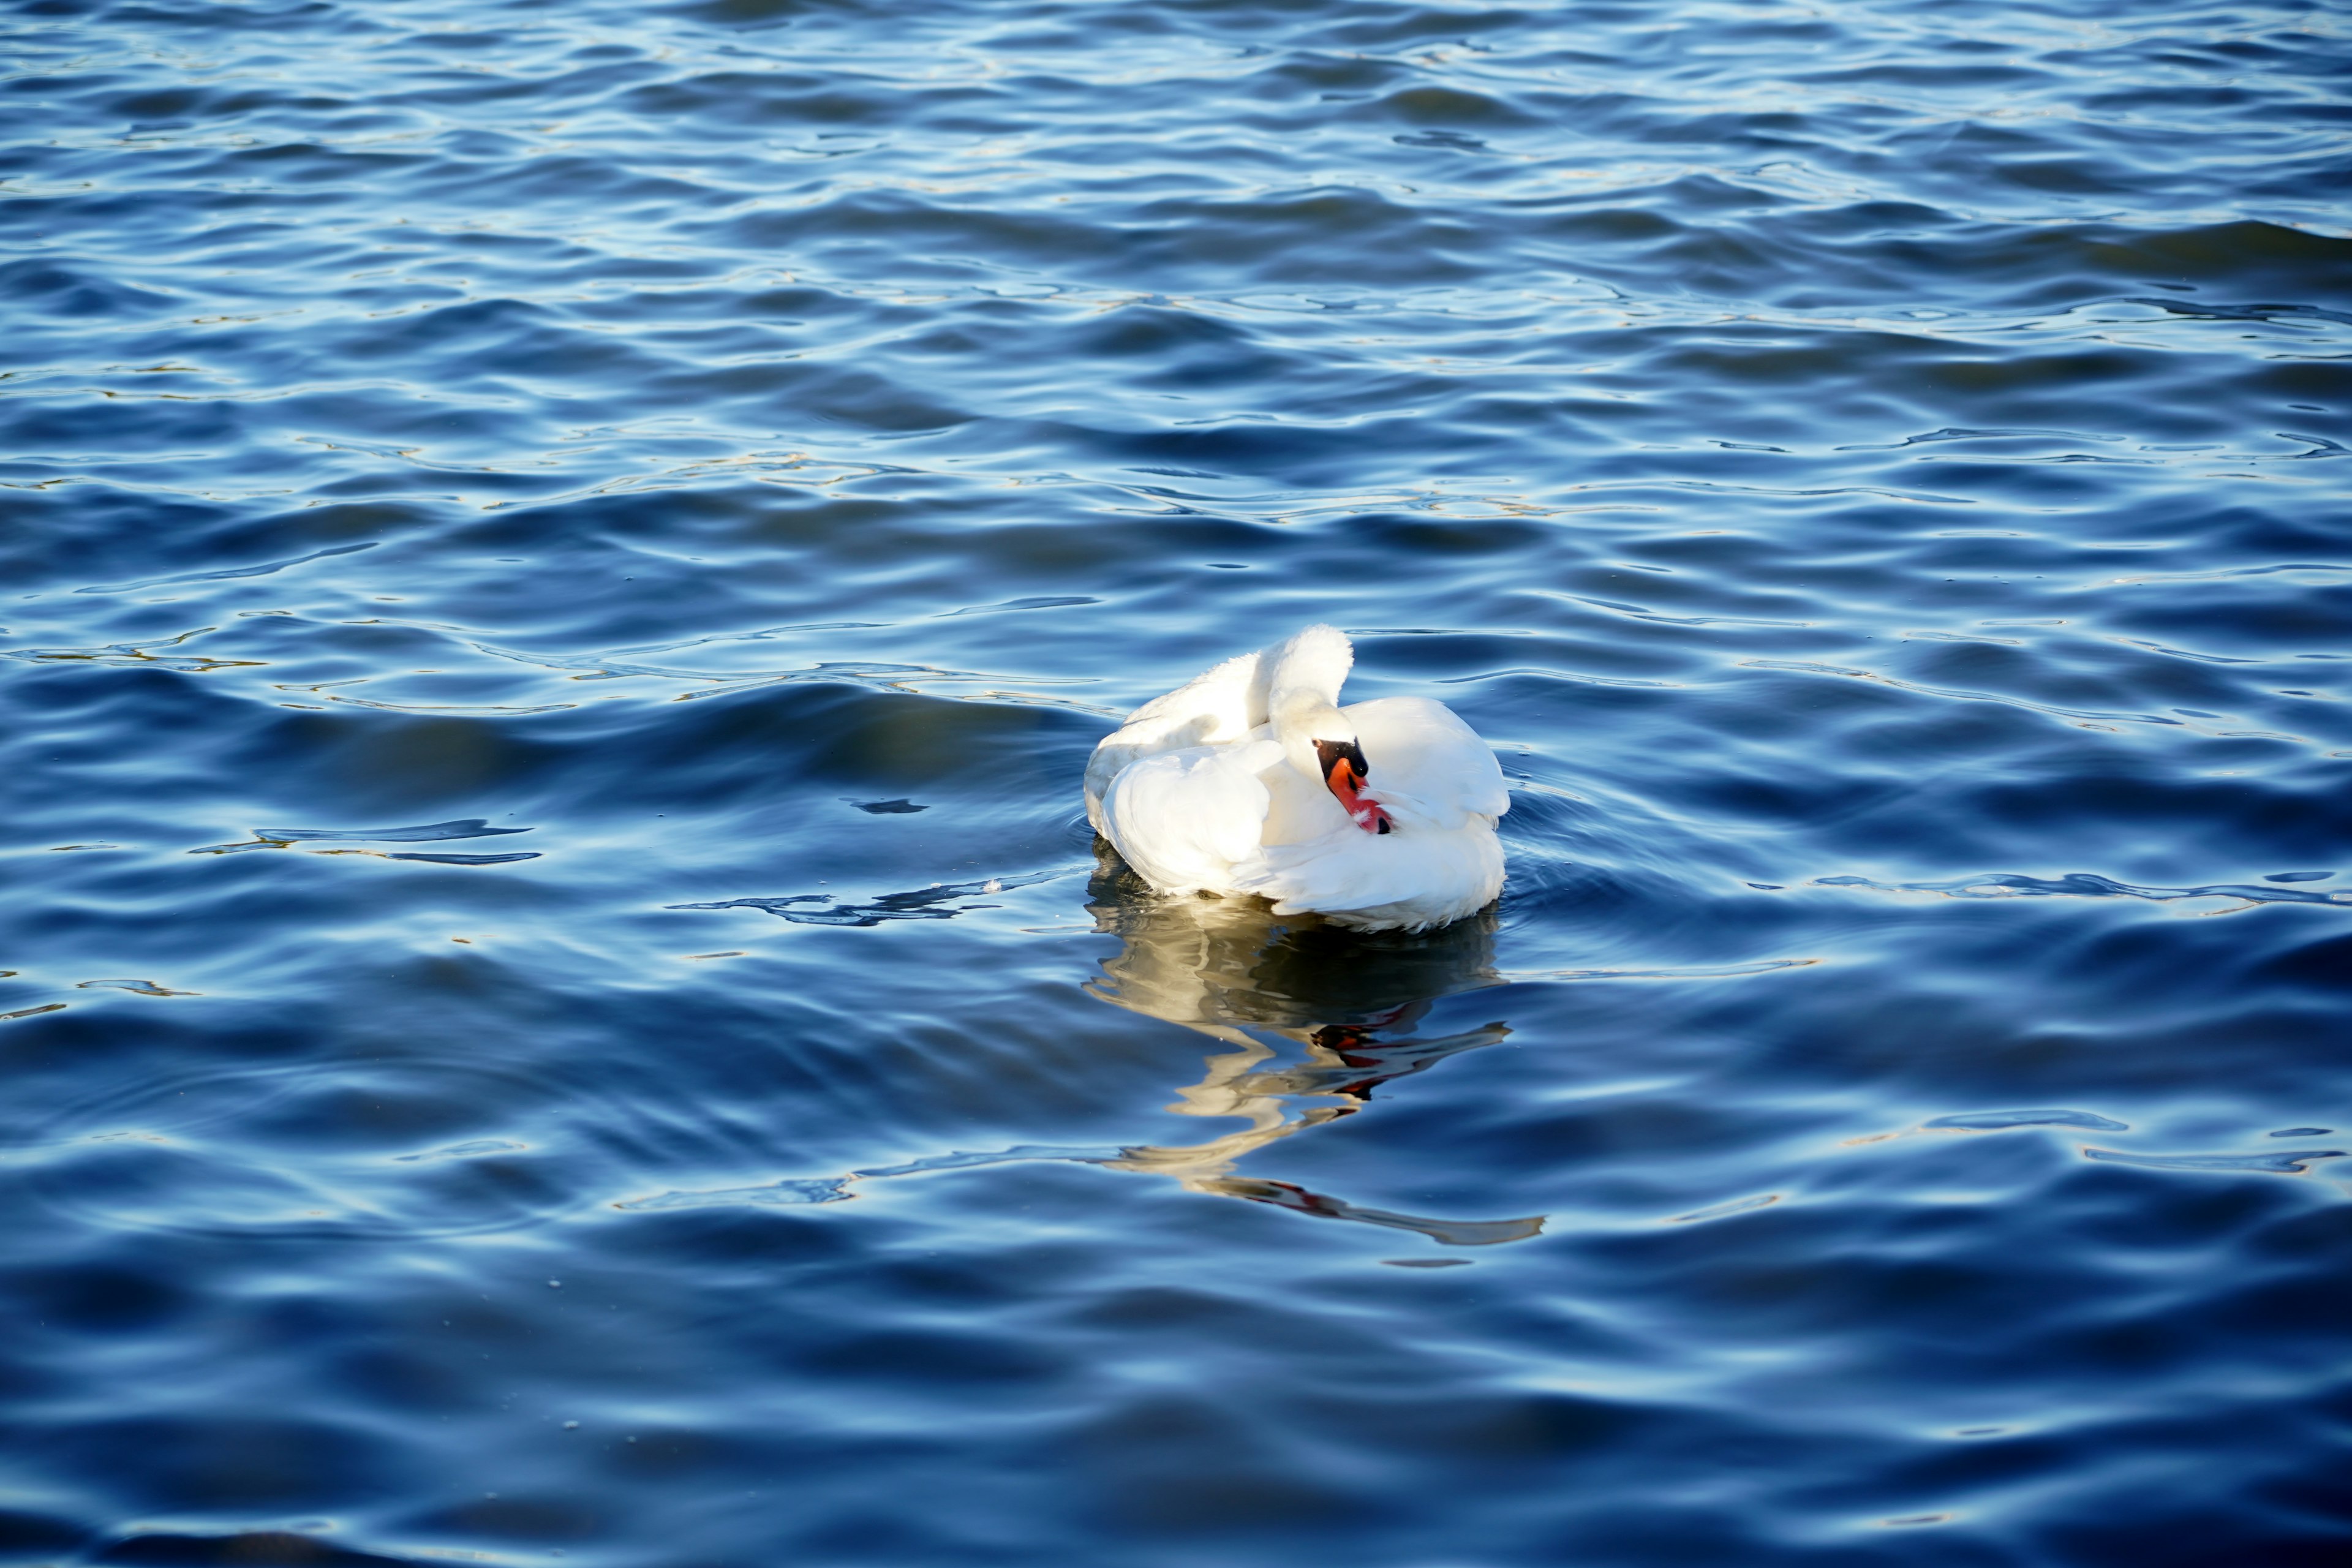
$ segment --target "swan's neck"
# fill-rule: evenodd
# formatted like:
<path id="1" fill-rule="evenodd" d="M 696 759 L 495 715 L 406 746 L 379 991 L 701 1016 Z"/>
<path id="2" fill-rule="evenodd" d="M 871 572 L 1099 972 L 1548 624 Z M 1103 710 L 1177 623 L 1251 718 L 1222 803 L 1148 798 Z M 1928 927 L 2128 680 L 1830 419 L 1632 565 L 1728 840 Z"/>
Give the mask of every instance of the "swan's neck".
<path id="1" fill-rule="evenodd" d="M 1352 647 L 1346 636 L 1329 626 L 1318 625 L 1306 628 L 1266 652 L 1260 660 L 1267 679 L 1266 721 L 1291 763 L 1309 778 L 1323 781 L 1314 744 L 1317 740 L 1353 742 L 1355 731 L 1337 708 L 1338 693 L 1352 665 Z"/>
<path id="2" fill-rule="evenodd" d="M 1294 689 L 1277 691 L 1270 704 L 1269 722 L 1274 738 L 1281 743 L 1286 761 L 1305 776 L 1321 785 L 1326 780 L 1316 744 L 1317 741 L 1355 742 L 1355 729 L 1328 698 L 1314 690 Z"/>
<path id="3" fill-rule="evenodd" d="M 1333 795 L 1356 826 L 1371 834 L 1391 832 L 1391 820 L 1374 797 L 1363 794 L 1370 771 L 1352 724 L 1337 706 L 1338 693 L 1352 664 L 1352 647 L 1345 636 L 1328 626 L 1308 627 L 1261 658 L 1269 667 L 1268 726 L 1291 767 Z"/>

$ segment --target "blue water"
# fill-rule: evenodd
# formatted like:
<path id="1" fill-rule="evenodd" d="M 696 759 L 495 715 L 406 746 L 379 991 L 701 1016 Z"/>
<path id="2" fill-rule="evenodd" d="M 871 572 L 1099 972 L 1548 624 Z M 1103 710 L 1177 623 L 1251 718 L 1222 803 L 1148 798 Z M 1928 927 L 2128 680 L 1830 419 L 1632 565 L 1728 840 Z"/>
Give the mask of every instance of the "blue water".
<path id="1" fill-rule="evenodd" d="M 0 777 L 6 844 L 0 1068 L 0 1563 L 580 1563 L 620 1568 L 1169 1568 L 2344 1563 L 2352 1551 L 2352 20 L 2315 3 L 1593 4 L 719 0 L 685 5 L 30 0 L 0 21 Z M 1354 696 L 1436 695 L 1493 742 L 1515 786 L 1500 907 L 1434 934 L 1368 938 L 1234 904 L 1154 901 L 1089 837 L 1077 777 L 1117 716 L 1206 665 L 1325 618 L 1356 637 Z"/>

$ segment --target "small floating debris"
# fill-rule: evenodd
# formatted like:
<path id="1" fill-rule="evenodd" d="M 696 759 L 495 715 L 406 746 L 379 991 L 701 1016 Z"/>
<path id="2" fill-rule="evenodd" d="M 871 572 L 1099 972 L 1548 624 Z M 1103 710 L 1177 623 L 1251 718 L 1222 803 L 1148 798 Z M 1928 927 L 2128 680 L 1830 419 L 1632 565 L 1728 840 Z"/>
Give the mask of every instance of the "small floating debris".
<path id="1" fill-rule="evenodd" d="M 848 801 L 858 810 L 874 815 L 903 815 L 919 813 L 929 808 L 904 798 L 866 802 Z"/>

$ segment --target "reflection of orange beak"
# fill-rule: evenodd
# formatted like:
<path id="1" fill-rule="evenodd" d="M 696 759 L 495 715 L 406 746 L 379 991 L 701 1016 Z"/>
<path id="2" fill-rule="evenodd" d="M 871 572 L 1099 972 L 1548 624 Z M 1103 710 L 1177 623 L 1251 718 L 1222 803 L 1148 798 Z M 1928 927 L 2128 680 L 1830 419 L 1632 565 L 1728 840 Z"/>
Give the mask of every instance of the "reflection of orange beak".
<path id="1" fill-rule="evenodd" d="M 1391 819 L 1377 802 L 1362 795 L 1364 778 L 1350 757 L 1339 756 L 1332 763 L 1327 777 L 1327 785 L 1357 826 L 1368 833 L 1385 834 L 1392 831 Z"/>

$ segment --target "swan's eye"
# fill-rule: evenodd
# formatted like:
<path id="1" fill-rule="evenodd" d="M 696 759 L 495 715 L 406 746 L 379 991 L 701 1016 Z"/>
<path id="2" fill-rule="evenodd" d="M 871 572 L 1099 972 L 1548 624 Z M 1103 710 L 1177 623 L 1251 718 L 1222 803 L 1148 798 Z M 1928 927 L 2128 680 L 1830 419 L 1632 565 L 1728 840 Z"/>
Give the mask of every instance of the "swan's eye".
<path id="1" fill-rule="evenodd" d="M 1369 767 L 1359 745 L 1353 741 L 1340 742 L 1318 739 L 1314 742 L 1323 779 L 1335 794 L 1359 789 L 1369 773 Z"/>

